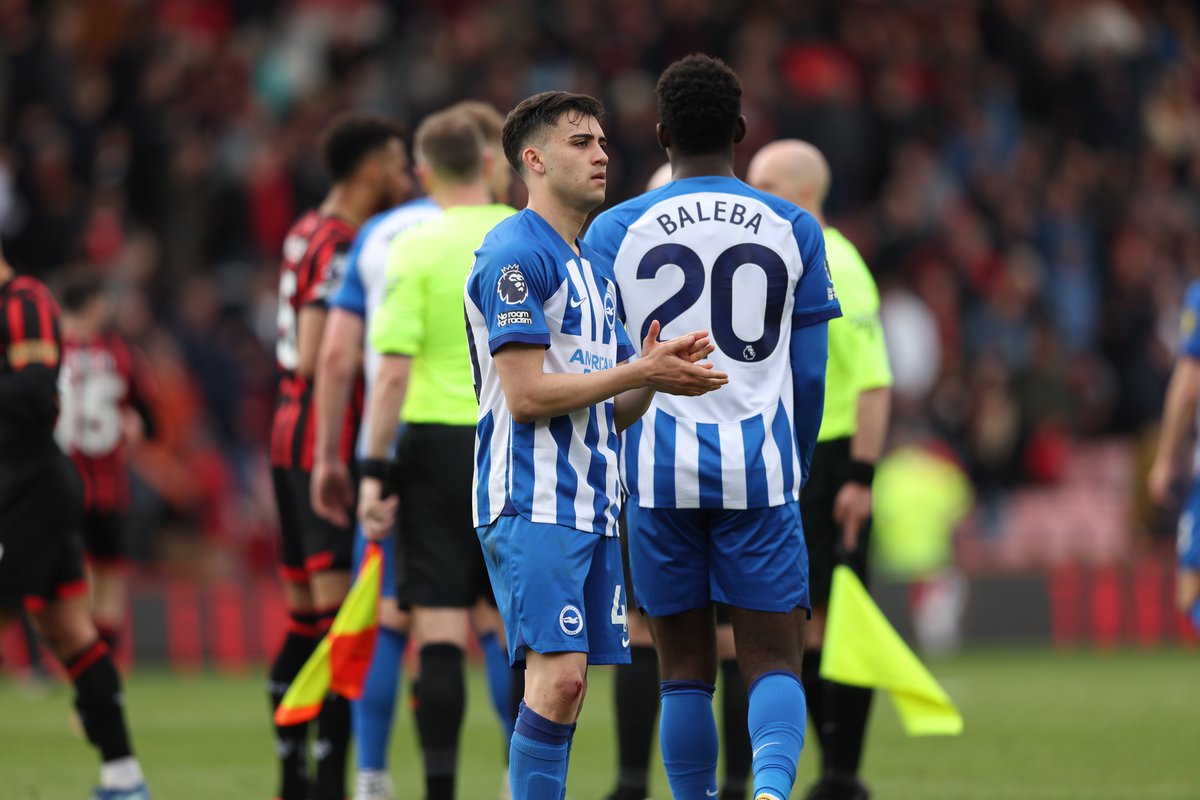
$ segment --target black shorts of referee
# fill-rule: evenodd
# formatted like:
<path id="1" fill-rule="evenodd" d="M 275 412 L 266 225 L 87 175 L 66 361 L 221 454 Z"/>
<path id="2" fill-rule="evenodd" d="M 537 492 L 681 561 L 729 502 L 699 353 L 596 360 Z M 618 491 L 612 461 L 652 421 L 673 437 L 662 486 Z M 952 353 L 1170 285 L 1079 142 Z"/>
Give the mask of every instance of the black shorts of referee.
<path id="1" fill-rule="evenodd" d="M 402 607 L 419 606 L 446 608 L 469 608 L 482 598 L 495 603 L 481 547 L 475 531 L 473 514 L 475 426 L 467 426 L 409 423 L 401 436 L 397 451 L 399 495 L 399 550 L 404 553 L 404 575 L 399 587 L 397 600 Z"/>
<path id="2" fill-rule="evenodd" d="M 834 505 L 838 493 L 847 482 L 851 471 L 850 438 L 846 437 L 817 443 L 814 449 L 808 481 L 801 493 L 800 501 L 802 521 L 808 553 L 810 574 L 809 579 L 810 599 L 814 609 L 827 606 L 830 592 L 833 569 L 838 564 L 848 564 L 866 586 L 869 580 L 868 550 L 871 522 L 869 518 L 859 532 L 857 547 L 853 552 L 845 552 L 841 527 L 834 519 Z"/>

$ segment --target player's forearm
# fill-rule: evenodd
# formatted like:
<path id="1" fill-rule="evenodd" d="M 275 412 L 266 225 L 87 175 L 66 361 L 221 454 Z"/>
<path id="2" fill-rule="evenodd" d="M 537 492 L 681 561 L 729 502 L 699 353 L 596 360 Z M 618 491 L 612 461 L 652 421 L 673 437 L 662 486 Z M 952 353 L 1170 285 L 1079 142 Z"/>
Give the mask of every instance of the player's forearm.
<path id="1" fill-rule="evenodd" d="M 645 414 L 655 394 L 654 390 L 648 387 L 623 392 L 614 398 L 615 408 L 615 422 L 618 432 L 623 431 L 636 422 Z"/>
<path id="2" fill-rule="evenodd" d="M 1158 458 L 1174 463 L 1179 460 L 1187 437 L 1188 429 L 1195 417 L 1198 389 L 1200 389 L 1200 365 L 1182 359 L 1176 366 L 1169 383 L 1159 438 Z"/>
<path id="3" fill-rule="evenodd" d="M 297 329 L 297 362 L 295 372 L 306 379 L 311 379 L 315 372 L 323 335 L 327 314 L 324 308 L 318 305 L 307 305 L 300 311 Z"/>
<path id="4" fill-rule="evenodd" d="M 541 373 L 512 381 L 512 385 L 504 385 L 505 395 L 514 420 L 523 423 L 560 416 L 590 407 L 628 391 L 646 387 L 639 361 L 633 361 L 605 370 L 582 374 Z"/>
<path id="5" fill-rule="evenodd" d="M 339 441 L 351 389 L 357 366 L 355 354 L 335 343 L 328 342 L 323 345 L 315 376 L 316 438 L 313 450 L 318 460 L 335 461 L 339 458 Z"/>
<path id="6" fill-rule="evenodd" d="M 369 428 L 366 446 L 368 458 L 389 458 L 406 394 L 410 369 L 411 357 L 391 355 L 383 358 L 379 371 L 374 380 L 369 403 Z"/>
<path id="7" fill-rule="evenodd" d="M 856 413 L 857 417 L 856 431 L 851 441 L 850 453 L 852 460 L 875 464 L 882 454 L 886 440 L 890 410 L 890 387 L 880 387 L 860 392 L 857 399 Z"/>
<path id="8" fill-rule="evenodd" d="M 823 414 L 828 346 L 827 323 L 823 322 L 793 331 L 790 347 L 793 382 L 794 427 L 803 473 L 807 475 Z"/>

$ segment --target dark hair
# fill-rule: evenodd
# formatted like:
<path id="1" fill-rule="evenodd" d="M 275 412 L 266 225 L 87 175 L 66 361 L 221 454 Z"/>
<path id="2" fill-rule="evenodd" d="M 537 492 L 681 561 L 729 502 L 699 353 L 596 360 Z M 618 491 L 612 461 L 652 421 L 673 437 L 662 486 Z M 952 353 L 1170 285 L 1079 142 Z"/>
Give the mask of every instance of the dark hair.
<path id="1" fill-rule="evenodd" d="M 520 103 L 509 113 L 502 130 L 502 143 L 506 158 L 512 167 L 520 173 L 523 169 L 521 154 L 528 142 L 541 134 L 544 129 L 553 127 L 564 114 L 573 114 L 580 118 L 587 116 L 599 118 L 605 113 L 601 102 L 592 96 L 558 91 L 547 91 L 533 95 Z"/>
<path id="2" fill-rule="evenodd" d="M 368 155 L 385 146 L 392 138 L 405 142 L 407 132 L 400 124 L 380 116 L 351 112 L 336 117 L 328 126 L 322 136 L 320 148 L 324 164 L 332 181 L 336 183 L 350 177 Z"/>
<path id="3" fill-rule="evenodd" d="M 83 271 L 72 275 L 64 281 L 61 287 L 61 304 L 63 309 L 70 313 L 77 313 L 83 310 L 92 299 L 100 295 L 104 289 L 104 281 L 94 273 Z"/>
<path id="4" fill-rule="evenodd" d="M 414 137 L 414 148 L 421 159 L 437 175 L 455 181 L 467 181 L 480 176 L 483 165 L 483 136 L 473 119 L 465 113 L 451 109 L 433 114 L 425 119 L 418 127 Z"/>
<path id="5" fill-rule="evenodd" d="M 702 54 L 693 54 L 674 62 L 662 74 L 657 85 L 659 118 L 670 137 L 671 149 L 685 155 L 706 155 L 722 151 L 733 143 L 737 121 L 741 113 L 742 86 L 736 74 L 724 61 Z"/>

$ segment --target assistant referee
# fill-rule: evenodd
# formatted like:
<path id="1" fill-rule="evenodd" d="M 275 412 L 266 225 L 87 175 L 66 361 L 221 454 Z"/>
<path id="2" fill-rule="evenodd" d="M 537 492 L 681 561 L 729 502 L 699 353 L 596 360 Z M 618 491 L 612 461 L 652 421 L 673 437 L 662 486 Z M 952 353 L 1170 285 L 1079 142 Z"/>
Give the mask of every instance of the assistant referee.
<path id="1" fill-rule="evenodd" d="M 801 494 L 801 511 L 810 564 L 810 591 L 813 614 L 808 630 L 802 677 L 822 753 L 821 777 L 806 796 L 808 800 L 865 800 L 870 794 L 857 777 L 873 691 L 823 680 L 819 676 L 825 617 L 834 565 L 847 563 L 866 584 L 868 573 L 867 543 L 869 538 L 874 466 L 881 455 L 886 438 L 892 377 L 879 316 L 879 293 L 869 269 L 854 246 L 840 232 L 824 223 L 823 206 L 831 178 L 827 161 L 816 147 L 798 140 L 781 140 L 764 146 L 749 164 L 748 183 L 795 203 L 815 216 L 824 230 L 827 262 L 844 316 L 828 323 L 829 348 L 824 415 L 807 482 Z"/>

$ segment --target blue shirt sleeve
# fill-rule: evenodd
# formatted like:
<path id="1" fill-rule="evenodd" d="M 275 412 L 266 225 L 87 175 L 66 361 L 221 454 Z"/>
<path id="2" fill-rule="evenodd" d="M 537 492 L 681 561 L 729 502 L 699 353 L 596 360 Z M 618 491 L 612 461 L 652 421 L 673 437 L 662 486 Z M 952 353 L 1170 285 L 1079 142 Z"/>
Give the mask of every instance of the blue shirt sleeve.
<path id="1" fill-rule="evenodd" d="M 627 228 L 618 221 L 614 212 L 610 210 L 603 213 L 596 217 L 584 236 L 583 241 L 598 257 L 609 264 L 613 264 Z"/>
<path id="2" fill-rule="evenodd" d="M 1200 319 L 1200 281 L 1190 284 L 1185 294 L 1184 308 L 1181 318 L 1181 354 L 1196 359 L 1200 359 L 1200 325 L 1197 324 Z"/>
<path id="3" fill-rule="evenodd" d="M 489 349 L 493 354 L 505 344 L 516 342 L 550 346 L 551 334 L 544 315 L 544 302 L 553 293 L 543 260 L 537 250 L 512 239 L 486 242 L 476 253 L 476 263 L 469 279 L 469 292 L 472 300 L 482 313 L 488 327 Z"/>
<path id="4" fill-rule="evenodd" d="M 811 215 L 803 214 L 794 224 L 794 233 L 801 252 L 804 267 L 804 271 L 796 286 L 792 325 L 794 329 L 816 324 L 842 315 L 841 310 L 833 284 L 826 254 L 823 233 L 818 223 Z"/>
<path id="5" fill-rule="evenodd" d="M 367 224 L 356 236 L 348 255 L 346 268 L 340 284 L 333 293 L 329 305 L 348 311 L 362 317 L 366 317 L 366 291 L 361 279 L 358 265 L 363 245 L 373 225 Z"/>

